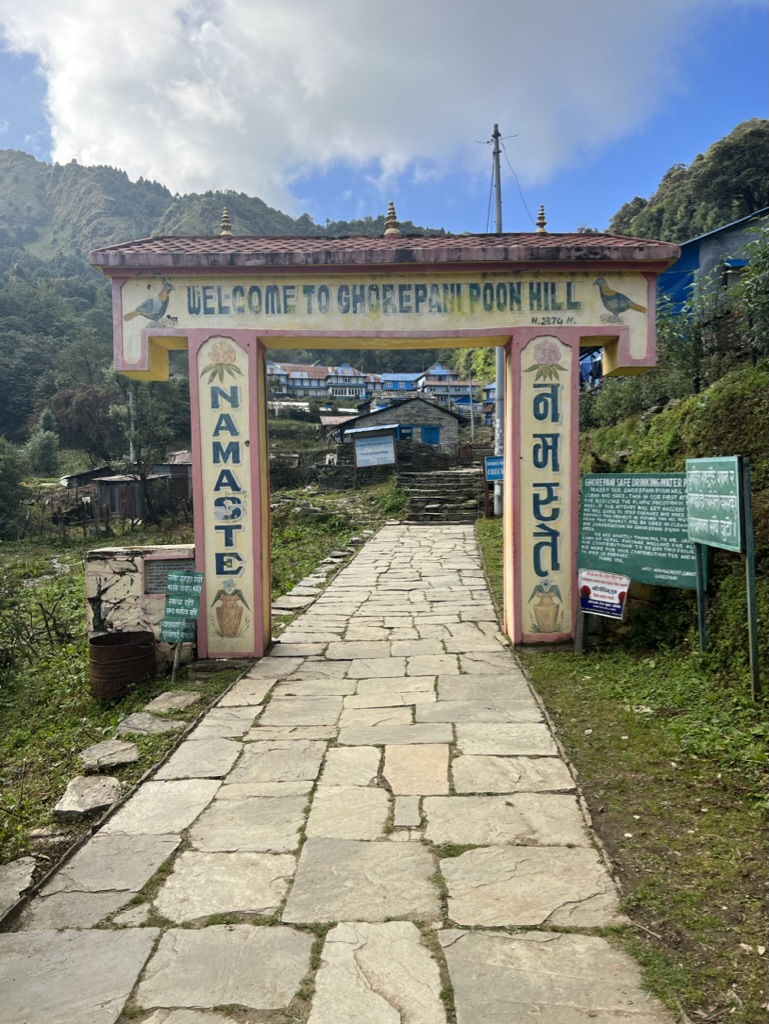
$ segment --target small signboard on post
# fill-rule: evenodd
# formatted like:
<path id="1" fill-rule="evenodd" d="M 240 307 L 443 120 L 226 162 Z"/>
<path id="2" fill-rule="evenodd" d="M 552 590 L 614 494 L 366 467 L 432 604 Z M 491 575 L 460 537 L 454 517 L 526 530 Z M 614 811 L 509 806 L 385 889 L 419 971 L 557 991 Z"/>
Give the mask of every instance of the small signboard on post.
<path id="1" fill-rule="evenodd" d="M 196 629 L 204 578 L 203 573 L 168 571 L 166 583 L 166 606 L 161 628 L 161 640 L 173 643 L 192 642 L 196 641 Z"/>
<path id="2" fill-rule="evenodd" d="M 630 581 L 629 577 L 592 570 L 580 570 L 578 577 L 580 602 L 581 612 L 622 620 Z"/>
<path id="3" fill-rule="evenodd" d="M 486 518 L 492 518 L 493 513 L 492 509 L 489 484 L 492 483 L 502 482 L 504 478 L 504 458 L 502 455 L 484 456 L 484 475 L 483 482 L 485 514 Z"/>
<path id="4" fill-rule="evenodd" d="M 738 456 L 707 459 L 689 459 L 686 463 L 686 496 L 688 536 L 693 543 L 713 546 L 736 552 L 742 552 L 741 507 L 741 473 Z"/>
<path id="5" fill-rule="evenodd" d="M 352 437 L 353 447 L 354 484 L 357 488 L 357 475 L 360 468 L 397 464 L 397 455 L 395 439 L 398 424 L 389 424 L 366 428 L 358 428 L 347 431 L 346 436 Z"/>
<path id="6" fill-rule="evenodd" d="M 161 640 L 176 644 L 171 681 L 175 682 L 176 674 L 179 663 L 182 643 L 194 643 L 197 638 L 197 622 L 204 579 L 204 573 L 173 571 L 169 571 L 166 580 L 166 604 L 164 616 L 161 626 Z"/>
<path id="7" fill-rule="evenodd" d="M 354 455 L 357 468 L 391 464 L 395 463 L 395 455 L 394 434 L 371 437 L 354 437 Z"/>
<path id="8" fill-rule="evenodd" d="M 703 546 L 719 548 L 744 555 L 747 598 L 748 635 L 752 696 L 755 701 L 759 691 L 758 641 L 754 541 L 753 533 L 750 466 L 749 459 L 740 456 L 688 459 L 686 463 L 686 486 L 688 535 L 694 545 L 697 556 L 697 607 L 701 650 L 707 650 L 706 593 L 706 582 L 701 571 Z"/>

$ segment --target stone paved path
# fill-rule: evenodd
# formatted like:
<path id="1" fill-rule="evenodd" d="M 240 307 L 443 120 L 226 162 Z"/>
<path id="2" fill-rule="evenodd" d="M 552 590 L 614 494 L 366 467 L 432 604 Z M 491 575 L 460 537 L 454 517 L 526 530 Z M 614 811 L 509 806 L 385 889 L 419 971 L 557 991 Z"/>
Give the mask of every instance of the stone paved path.
<path id="1" fill-rule="evenodd" d="M 112 1024 L 127 1006 L 131 1020 L 163 1024 L 209 1024 L 308 1021 L 314 1024 L 446 1024 L 455 1011 L 458 1024 L 628 1024 L 667 1024 L 669 1016 L 640 989 L 638 968 L 594 930 L 622 922 L 617 892 L 587 830 L 569 773 L 530 689 L 500 636 L 470 527 L 387 526 L 368 543 L 273 648 L 222 698 L 173 755 L 58 873 L 23 913 L 15 932 L 0 935 L 0 1024 Z"/>

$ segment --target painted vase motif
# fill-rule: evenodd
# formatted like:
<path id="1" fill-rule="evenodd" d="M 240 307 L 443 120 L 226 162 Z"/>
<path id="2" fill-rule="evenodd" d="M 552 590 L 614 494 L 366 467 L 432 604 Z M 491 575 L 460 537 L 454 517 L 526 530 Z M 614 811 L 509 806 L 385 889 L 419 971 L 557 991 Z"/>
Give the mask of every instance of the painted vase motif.
<path id="1" fill-rule="evenodd" d="M 547 592 L 539 594 L 539 599 L 533 606 L 533 613 L 540 632 L 547 633 L 557 632 L 557 627 L 560 607 L 552 593 Z"/>
<path id="2" fill-rule="evenodd" d="M 237 637 L 241 627 L 243 612 L 243 606 L 238 596 L 225 594 L 220 597 L 220 602 L 216 609 L 216 614 L 219 634 L 223 637 Z"/>

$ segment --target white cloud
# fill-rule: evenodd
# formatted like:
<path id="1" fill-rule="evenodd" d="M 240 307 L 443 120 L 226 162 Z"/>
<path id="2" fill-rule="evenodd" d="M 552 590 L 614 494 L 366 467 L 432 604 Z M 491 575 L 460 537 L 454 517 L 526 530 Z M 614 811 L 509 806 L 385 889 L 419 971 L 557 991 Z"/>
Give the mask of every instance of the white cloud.
<path id="1" fill-rule="evenodd" d="M 155 178 L 179 192 L 226 187 L 256 195 L 281 208 L 297 210 L 290 184 L 307 175 L 345 163 L 385 190 L 404 176 L 419 182 L 439 180 L 450 171 L 487 180 L 489 148 L 476 144 L 497 120 L 507 132 L 520 134 L 514 146 L 516 171 L 524 184 L 543 182 L 559 168 L 640 128 L 654 113 L 663 99 L 679 88 L 676 56 L 693 31 L 692 24 L 717 8 L 716 0 L 539 0 L 327 0 L 135 0 L 119 5 L 96 0 L 0 0 L 0 24 L 7 47 L 36 54 L 48 84 L 48 105 L 54 140 L 54 160 L 117 165 L 134 177 Z"/>

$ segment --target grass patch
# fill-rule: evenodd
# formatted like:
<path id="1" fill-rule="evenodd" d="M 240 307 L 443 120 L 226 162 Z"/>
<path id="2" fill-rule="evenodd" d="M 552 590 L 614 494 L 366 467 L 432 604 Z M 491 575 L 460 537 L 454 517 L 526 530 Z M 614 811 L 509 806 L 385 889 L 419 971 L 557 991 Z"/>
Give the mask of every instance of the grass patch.
<path id="1" fill-rule="evenodd" d="M 758 950 L 766 946 L 764 813 L 765 725 L 749 702 L 710 685 L 689 661 L 671 652 L 640 659 L 620 650 L 584 656 L 527 651 L 519 656 L 557 727 L 558 735 L 577 771 L 596 831 L 617 872 L 624 894 L 623 909 L 637 926 L 636 935 L 617 940 L 642 963 L 646 985 L 675 1010 L 680 1002 L 689 1015 L 725 1011 L 736 1024 L 753 1024 L 766 1004 L 766 958 Z"/>
<path id="2" fill-rule="evenodd" d="M 752 705 L 744 681 L 709 675 L 707 661 L 685 648 L 654 646 L 652 632 L 646 632 L 646 650 L 622 649 L 619 638 L 585 656 L 542 649 L 519 650 L 518 656 L 545 705 L 577 774 L 595 828 L 621 883 L 624 910 L 634 925 L 611 936 L 642 964 L 645 985 L 674 1010 L 696 1020 L 752 1024 L 764 1016 L 767 1003 L 765 890 L 767 881 L 765 832 L 767 743 L 765 708 Z M 481 544 L 490 580 L 498 578 L 501 559 L 501 528 L 494 522 L 479 524 L 479 536 L 485 528 L 488 542 Z"/>
<path id="3" fill-rule="evenodd" d="M 476 524 L 476 537 L 480 548 L 483 567 L 496 608 L 499 616 L 503 605 L 503 567 L 501 555 L 502 545 L 502 519 L 479 519 Z"/>

